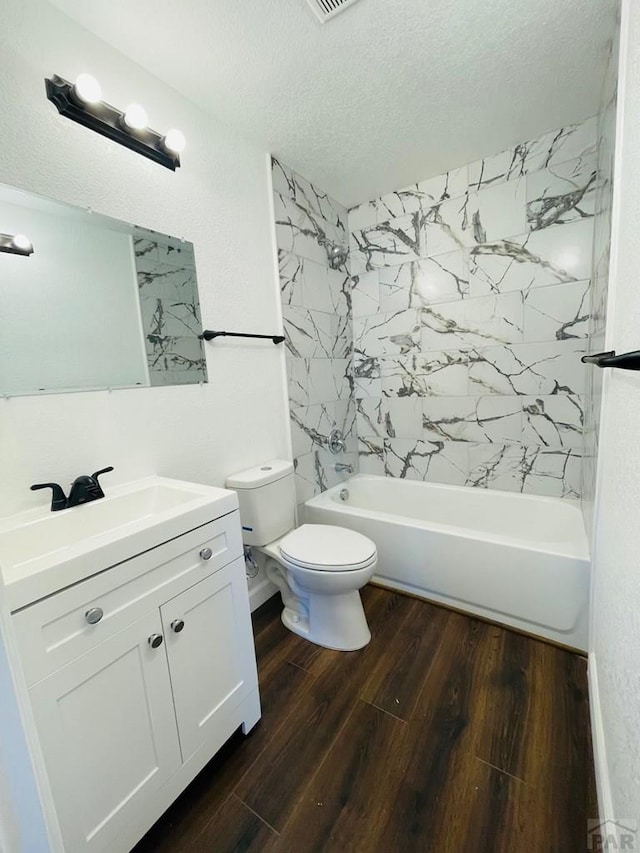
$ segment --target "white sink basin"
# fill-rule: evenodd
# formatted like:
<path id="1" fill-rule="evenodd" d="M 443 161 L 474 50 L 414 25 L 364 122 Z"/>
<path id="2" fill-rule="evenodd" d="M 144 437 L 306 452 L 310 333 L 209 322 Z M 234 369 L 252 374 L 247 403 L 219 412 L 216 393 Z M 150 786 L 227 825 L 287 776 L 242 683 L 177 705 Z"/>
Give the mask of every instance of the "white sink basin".
<path id="1" fill-rule="evenodd" d="M 0 568 L 10 609 L 14 611 L 50 594 L 145 551 L 236 509 L 238 505 L 236 493 L 225 489 L 158 477 L 150 477 L 108 490 L 105 498 L 62 511 L 52 512 L 44 508 L 22 513 L 0 520 Z"/>

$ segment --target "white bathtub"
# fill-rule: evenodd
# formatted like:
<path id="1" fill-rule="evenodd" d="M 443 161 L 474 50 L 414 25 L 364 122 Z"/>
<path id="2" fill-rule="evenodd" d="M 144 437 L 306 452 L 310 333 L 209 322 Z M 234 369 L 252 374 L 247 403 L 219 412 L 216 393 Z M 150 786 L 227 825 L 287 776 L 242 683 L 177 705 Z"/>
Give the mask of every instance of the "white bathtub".
<path id="1" fill-rule="evenodd" d="M 589 582 L 590 565 L 586 535 L 578 502 L 500 491 L 442 485 L 368 475 L 358 475 L 306 502 L 305 522 L 342 525 L 367 535 L 377 544 L 379 560 L 374 582 L 472 613 L 581 650 L 587 649 Z M 339 495 L 346 487 L 350 496 L 344 501 Z"/>

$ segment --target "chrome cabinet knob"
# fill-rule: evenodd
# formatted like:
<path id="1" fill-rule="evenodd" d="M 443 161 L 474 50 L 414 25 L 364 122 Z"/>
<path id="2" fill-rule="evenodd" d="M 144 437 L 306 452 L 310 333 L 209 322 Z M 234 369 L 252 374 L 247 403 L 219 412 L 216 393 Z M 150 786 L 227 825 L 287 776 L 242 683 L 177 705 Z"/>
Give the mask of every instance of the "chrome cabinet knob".
<path id="1" fill-rule="evenodd" d="M 162 645 L 163 639 L 162 635 L 157 634 L 153 634 L 148 638 L 148 642 L 153 649 L 155 649 Z"/>
<path id="2" fill-rule="evenodd" d="M 200 555 L 201 559 L 205 560 L 209 560 L 212 556 L 212 552 L 211 548 L 207 547 L 205 547 L 200 551 Z"/>
<path id="3" fill-rule="evenodd" d="M 183 629 L 185 624 L 182 619 L 175 619 L 170 624 L 171 629 L 176 633 L 180 633 Z"/>
<path id="4" fill-rule="evenodd" d="M 103 618 L 104 612 L 100 607 L 94 607 L 85 612 L 85 618 L 88 623 L 92 625 L 96 624 Z"/>

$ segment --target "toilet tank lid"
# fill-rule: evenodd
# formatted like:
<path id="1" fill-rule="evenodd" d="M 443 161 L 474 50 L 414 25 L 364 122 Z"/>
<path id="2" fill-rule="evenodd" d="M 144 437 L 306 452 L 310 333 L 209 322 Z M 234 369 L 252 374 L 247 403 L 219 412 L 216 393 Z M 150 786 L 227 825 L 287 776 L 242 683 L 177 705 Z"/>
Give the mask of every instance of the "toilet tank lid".
<path id="1" fill-rule="evenodd" d="M 264 486 L 288 476 L 293 473 L 294 467 L 292 462 L 283 460 L 272 460 L 242 471 L 232 475 L 226 480 L 226 486 L 231 489 L 253 489 Z"/>

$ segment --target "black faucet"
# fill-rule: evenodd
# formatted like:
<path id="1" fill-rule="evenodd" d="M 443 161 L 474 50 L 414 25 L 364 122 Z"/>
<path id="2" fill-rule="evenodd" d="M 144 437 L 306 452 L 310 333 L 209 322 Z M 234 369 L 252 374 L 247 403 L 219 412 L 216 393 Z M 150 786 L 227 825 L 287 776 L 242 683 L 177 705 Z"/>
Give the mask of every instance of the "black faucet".
<path id="1" fill-rule="evenodd" d="M 91 476 L 81 475 L 73 481 L 68 499 L 65 495 L 64 491 L 58 483 L 45 483 L 32 485 L 30 490 L 52 489 L 51 511 L 58 511 L 102 498 L 104 494 L 98 479 L 100 475 L 114 470 L 113 465 L 93 473 Z"/>
<path id="2" fill-rule="evenodd" d="M 52 494 L 51 511 L 59 511 L 67 508 L 67 499 L 63 489 L 58 483 L 43 483 L 41 484 L 35 484 L 30 487 L 33 491 L 48 488 L 52 488 Z"/>

